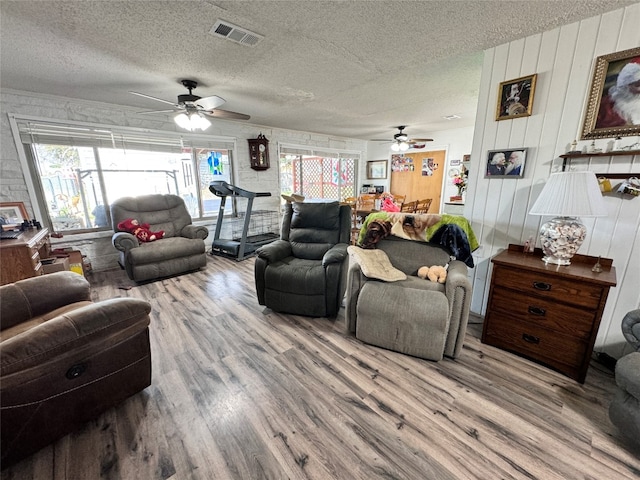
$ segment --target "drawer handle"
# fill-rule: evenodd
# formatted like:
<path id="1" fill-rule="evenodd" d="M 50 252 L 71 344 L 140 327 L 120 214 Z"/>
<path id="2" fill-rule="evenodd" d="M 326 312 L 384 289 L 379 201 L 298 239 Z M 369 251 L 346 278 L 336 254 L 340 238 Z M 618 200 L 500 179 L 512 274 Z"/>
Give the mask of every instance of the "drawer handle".
<path id="1" fill-rule="evenodd" d="M 528 309 L 528 313 L 538 316 L 545 316 L 546 312 L 546 310 L 542 308 L 533 306 L 529 306 Z"/>
<path id="2" fill-rule="evenodd" d="M 524 341 L 529 342 L 527 343 L 539 344 L 540 340 L 540 338 L 535 336 L 524 333 L 523 333 L 522 337 Z"/>
<path id="3" fill-rule="evenodd" d="M 550 291 L 551 289 L 551 284 L 550 284 L 543 282 L 533 282 L 533 287 L 538 290 L 545 291 Z"/>

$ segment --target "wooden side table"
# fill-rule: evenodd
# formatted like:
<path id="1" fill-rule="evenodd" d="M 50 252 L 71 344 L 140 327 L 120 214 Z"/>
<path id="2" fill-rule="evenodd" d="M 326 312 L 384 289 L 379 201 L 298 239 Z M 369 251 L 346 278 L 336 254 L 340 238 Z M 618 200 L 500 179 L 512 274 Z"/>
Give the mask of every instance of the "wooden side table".
<path id="1" fill-rule="evenodd" d="M 585 379 L 598 329 L 610 287 L 616 286 L 616 274 L 611 259 L 599 259 L 603 270 L 597 274 L 591 270 L 598 259 L 590 256 L 574 255 L 569 266 L 548 265 L 541 261 L 542 253 L 538 248 L 533 254 L 523 254 L 523 246 L 509 245 L 508 249 L 492 258 L 493 268 L 487 311 L 483 327 L 482 342 L 501 348 L 530 359 L 556 370 L 582 383 Z"/>
<path id="2" fill-rule="evenodd" d="M 50 241 L 48 229 L 44 228 L 40 230 L 30 230 L 23 232 L 20 238 L 0 240 L 0 284 L 3 285 L 9 283 L 43 274 L 43 269 L 40 260 L 49 256 L 50 248 Z"/>

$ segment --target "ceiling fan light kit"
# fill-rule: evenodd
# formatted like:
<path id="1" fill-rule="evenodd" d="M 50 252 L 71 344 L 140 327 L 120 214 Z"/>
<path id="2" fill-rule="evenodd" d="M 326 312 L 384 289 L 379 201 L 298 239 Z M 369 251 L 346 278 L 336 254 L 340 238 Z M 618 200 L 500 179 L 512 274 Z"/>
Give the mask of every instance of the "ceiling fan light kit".
<path id="1" fill-rule="evenodd" d="M 190 113 L 180 113 L 174 117 L 175 123 L 180 127 L 190 131 L 199 130 L 205 131 L 212 124 L 206 118 L 197 112 L 192 112 Z"/>
<path id="2" fill-rule="evenodd" d="M 401 141 L 402 142 L 397 142 L 393 143 L 390 147 L 392 151 L 407 151 L 410 147 L 408 143 Z"/>

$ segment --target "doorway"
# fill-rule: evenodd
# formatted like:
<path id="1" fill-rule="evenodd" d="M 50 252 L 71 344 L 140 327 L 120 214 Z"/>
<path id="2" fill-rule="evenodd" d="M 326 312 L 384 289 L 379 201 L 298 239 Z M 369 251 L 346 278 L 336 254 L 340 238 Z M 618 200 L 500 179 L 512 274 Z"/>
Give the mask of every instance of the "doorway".
<path id="1" fill-rule="evenodd" d="M 390 189 L 392 194 L 406 195 L 405 203 L 413 201 L 431 198 L 432 202 L 428 213 L 439 213 L 440 209 L 443 185 L 443 172 L 445 168 L 446 150 L 435 150 L 413 153 L 395 154 L 391 155 L 391 176 Z"/>

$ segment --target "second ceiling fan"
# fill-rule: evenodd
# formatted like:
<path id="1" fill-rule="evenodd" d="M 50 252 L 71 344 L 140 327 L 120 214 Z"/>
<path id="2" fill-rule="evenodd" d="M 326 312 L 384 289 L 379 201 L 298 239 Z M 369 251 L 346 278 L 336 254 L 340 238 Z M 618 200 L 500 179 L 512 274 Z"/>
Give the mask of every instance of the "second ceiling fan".
<path id="1" fill-rule="evenodd" d="M 394 135 L 392 140 L 375 139 L 371 141 L 382 142 L 391 142 L 391 149 L 394 151 L 405 151 L 409 149 L 418 146 L 419 149 L 427 142 L 433 141 L 433 139 L 427 138 L 411 138 L 404 132 L 405 126 L 397 126 L 396 128 L 400 131 Z"/>

